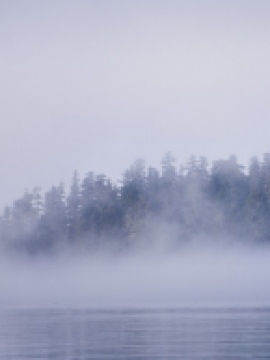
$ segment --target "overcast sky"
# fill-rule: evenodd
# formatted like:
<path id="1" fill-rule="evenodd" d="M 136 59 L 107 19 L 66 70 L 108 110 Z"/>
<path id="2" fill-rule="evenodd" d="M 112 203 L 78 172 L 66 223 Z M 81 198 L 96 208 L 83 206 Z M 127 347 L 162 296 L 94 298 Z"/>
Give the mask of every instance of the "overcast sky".
<path id="1" fill-rule="evenodd" d="M 37 184 L 45 190 L 61 181 L 68 182 L 74 169 L 78 170 L 82 178 L 90 170 L 104 173 L 115 179 L 120 178 L 122 171 L 137 158 L 145 158 L 148 164 L 157 166 L 166 151 L 171 151 L 180 163 L 186 161 L 191 154 L 207 156 L 210 160 L 227 157 L 231 154 L 236 154 L 240 162 L 247 164 L 249 157 L 270 151 L 270 0 L 196 0 L 142 0 L 118 0 L 74 1 L 64 0 L 28 1 L 0 0 L 0 162 L 1 166 L 0 179 L 1 196 L 0 207 L 20 196 L 27 187 L 30 191 Z"/>

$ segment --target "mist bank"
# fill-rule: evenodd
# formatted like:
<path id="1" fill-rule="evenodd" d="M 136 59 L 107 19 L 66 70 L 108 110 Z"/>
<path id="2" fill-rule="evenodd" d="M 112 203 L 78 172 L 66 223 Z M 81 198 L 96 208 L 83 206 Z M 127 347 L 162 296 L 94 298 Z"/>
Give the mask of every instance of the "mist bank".
<path id="1" fill-rule="evenodd" d="M 66 193 L 64 183 L 54 186 L 43 195 L 40 189 L 36 188 L 33 192 L 27 192 L 19 199 L 15 200 L 12 206 L 6 208 L 0 220 L 0 243 L 2 252 L 35 255 L 52 255 L 67 251 L 95 253 L 101 249 L 123 253 L 142 247 L 155 249 L 158 243 L 165 247 L 180 247 L 195 240 L 203 243 L 209 239 L 221 239 L 231 242 L 238 241 L 246 243 L 270 244 L 270 154 L 265 154 L 262 161 L 253 157 L 247 170 L 239 163 L 234 155 L 225 160 L 217 160 L 210 166 L 205 157 L 195 158 L 193 155 L 185 165 L 177 166 L 175 158 L 168 152 L 161 161 L 162 171 L 146 166 L 143 160 L 137 160 L 123 173 L 123 177 L 116 185 L 103 174 L 88 173 L 81 181 L 75 171 L 70 189 Z"/>
<path id="2" fill-rule="evenodd" d="M 216 246 L 192 247 L 188 246 L 180 252 L 155 252 L 157 253 L 143 252 L 121 256 L 114 256 L 107 254 L 76 256 L 70 254 L 53 258 L 33 259 L 1 259 L 0 270 L 0 306 L 91 307 L 132 306 L 185 306 L 223 305 L 270 305 L 270 249 L 251 246 Z"/>

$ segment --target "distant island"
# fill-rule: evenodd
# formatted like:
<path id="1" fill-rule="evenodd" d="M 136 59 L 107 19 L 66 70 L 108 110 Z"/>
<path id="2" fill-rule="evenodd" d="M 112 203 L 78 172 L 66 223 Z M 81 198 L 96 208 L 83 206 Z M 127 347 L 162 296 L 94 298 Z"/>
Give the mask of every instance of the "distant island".
<path id="1" fill-rule="evenodd" d="M 232 155 L 228 160 L 215 160 L 210 168 L 206 157 L 196 158 L 192 155 L 186 164 L 177 168 L 175 158 L 168 152 L 161 161 L 162 170 L 145 166 L 144 160 L 138 159 L 125 171 L 121 180 L 116 185 L 104 175 L 97 175 L 90 171 L 81 181 L 75 171 L 70 189 L 65 193 L 64 183 L 54 186 L 43 196 L 40 189 L 36 188 L 31 192 L 26 192 L 10 206 L 6 207 L 0 220 L 0 235 L 1 251 L 22 252 L 33 255 L 42 254 L 51 254 L 67 248 L 72 249 L 80 248 L 90 252 L 103 248 L 125 251 L 139 244 L 151 245 L 157 237 L 163 236 L 165 242 L 173 238 L 174 244 L 188 243 L 194 239 L 201 241 L 220 238 L 261 243 L 270 242 L 270 154 L 265 154 L 261 162 L 255 157 L 251 159 L 248 169 L 238 164 L 236 157 Z"/>

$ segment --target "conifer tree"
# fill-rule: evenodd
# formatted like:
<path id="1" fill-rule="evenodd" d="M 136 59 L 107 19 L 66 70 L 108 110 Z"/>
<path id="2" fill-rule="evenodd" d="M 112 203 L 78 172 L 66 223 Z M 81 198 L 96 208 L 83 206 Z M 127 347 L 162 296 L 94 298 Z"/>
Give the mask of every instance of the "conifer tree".
<path id="1" fill-rule="evenodd" d="M 78 177 L 78 173 L 75 171 L 73 175 L 71 186 L 69 194 L 67 198 L 67 234 L 69 239 L 73 241 L 74 240 L 79 238 L 80 234 L 80 221 L 81 199 L 81 195 L 80 182 Z"/>

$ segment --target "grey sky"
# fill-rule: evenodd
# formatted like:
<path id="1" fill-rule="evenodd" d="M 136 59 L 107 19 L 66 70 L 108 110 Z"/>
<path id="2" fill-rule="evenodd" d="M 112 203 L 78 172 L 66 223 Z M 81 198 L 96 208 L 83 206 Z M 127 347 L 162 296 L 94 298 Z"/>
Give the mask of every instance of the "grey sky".
<path id="1" fill-rule="evenodd" d="M 270 0 L 188 1 L 175 0 L 87 1 L 52 0 L 40 1 L 0 1 L 0 119 L 1 129 L 0 136 L 1 192 L 0 207 L 20 196 L 25 188 L 31 189 L 38 184 L 45 190 L 54 183 L 69 180 L 74 169 L 78 169 L 81 176 L 91 170 L 105 173 L 117 180 L 123 171 L 135 158 L 144 157 L 149 164 L 157 165 L 165 152 L 170 150 L 180 162 L 185 162 L 191 154 L 207 156 L 211 160 L 236 154 L 241 162 L 247 163 L 250 156 L 263 154 L 270 151 L 269 135 L 270 131 Z"/>

